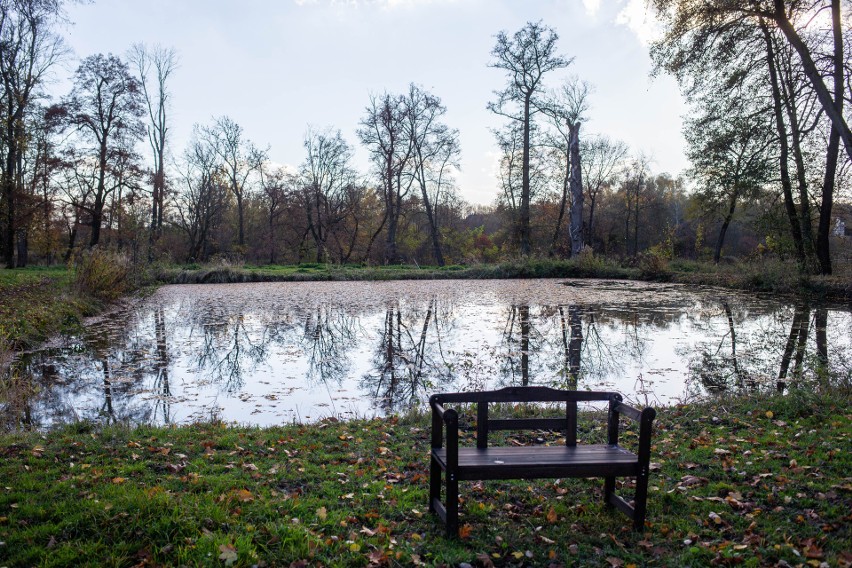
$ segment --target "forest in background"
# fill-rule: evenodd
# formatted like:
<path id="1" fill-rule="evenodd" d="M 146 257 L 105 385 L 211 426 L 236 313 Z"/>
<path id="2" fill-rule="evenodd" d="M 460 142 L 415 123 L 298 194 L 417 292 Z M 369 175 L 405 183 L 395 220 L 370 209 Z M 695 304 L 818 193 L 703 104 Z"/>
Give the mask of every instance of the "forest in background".
<path id="1" fill-rule="evenodd" d="M 171 139 L 170 80 L 179 70 L 179 54 L 167 47 L 133 44 L 124 55 L 94 54 L 82 58 L 68 93 L 50 93 L 47 79 L 72 57 L 63 40 L 63 0 L 0 0 L 0 156 L 0 255 L 7 268 L 70 262 L 83 250 L 97 246 L 121 251 L 136 263 L 156 261 L 191 263 L 222 259 L 268 264 L 309 262 L 436 265 L 486 263 L 527 256 L 565 258 L 585 252 L 629 261 L 641 255 L 714 261 L 772 256 L 794 261 L 802 272 L 829 274 L 850 262 L 852 136 L 848 127 L 852 97 L 852 3 L 848 0 L 798 1 L 652 0 L 649 4 L 663 24 L 665 34 L 650 47 L 657 72 L 676 76 L 691 107 L 683 130 L 692 167 L 678 176 L 653 171 L 650 157 L 612 137 L 582 130 L 595 93 L 580 77 L 551 86 L 546 79 L 572 64 L 555 31 L 543 22 L 529 22 L 517 31 L 496 33 L 490 66 L 506 77 L 504 90 L 483 95 L 483 103 L 505 122 L 493 132 L 500 152 L 499 182 L 492 205 L 471 205 L 463 200 L 454 179 L 461 151 L 458 131 L 445 121 L 446 108 L 438 95 L 413 82 L 405 93 L 380 92 L 367 97 L 355 141 L 345 140 L 336 127 L 306 128 L 303 157 L 291 157 L 297 168 L 276 165 L 261 141 L 250 141 L 241 126 L 224 114 L 196 126 L 186 148 L 174 147 Z M 352 163 L 356 143 L 370 153 L 371 169 L 360 172 Z"/>

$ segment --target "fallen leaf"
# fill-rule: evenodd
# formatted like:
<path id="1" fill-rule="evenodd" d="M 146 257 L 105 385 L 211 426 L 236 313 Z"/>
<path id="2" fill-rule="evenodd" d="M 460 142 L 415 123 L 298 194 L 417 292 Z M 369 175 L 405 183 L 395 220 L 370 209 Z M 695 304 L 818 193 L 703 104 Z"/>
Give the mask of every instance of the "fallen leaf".
<path id="1" fill-rule="evenodd" d="M 122 477 L 116 477 L 112 479 L 112 483 L 115 484 L 122 484 L 126 482 L 126 478 Z"/>
<path id="2" fill-rule="evenodd" d="M 469 524 L 464 524 L 459 530 L 459 534 L 460 538 L 465 539 L 470 538 L 472 532 L 472 528 L 474 528 Z"/>
<path id="3" fill-rule="evenodd" d="M 230 566 L 234 564 L 238 558 L 237 552 L 234 546 L 229 544 L 224 544 L 219 546 L 220 554 L 218 559 L 225 561 L 226 566 Z"/>
<path id="4" fill-rule="evenodd" d="M 558 515 L 556 514 L 555 510 L 552 506 L 547 513 L 546 516 L 546 520 L 550 523 L 556 523 L 558 519 Z"/>
<path id="5" fill-rule="evenodd" d="M 318 509 L 317 508 L 316 513 L 317 517 L 321 520 L 326 520 L 327 516 L 327 511 L 326 507 L 322 507 Z"/>
<path id="6" fill-rule="evenodd" d="M 623 560 L 620 559 L 615 557 L 607 557 L 606 560 L 612 568 L 619 568 L 623 566 L 624 564 Z"/>

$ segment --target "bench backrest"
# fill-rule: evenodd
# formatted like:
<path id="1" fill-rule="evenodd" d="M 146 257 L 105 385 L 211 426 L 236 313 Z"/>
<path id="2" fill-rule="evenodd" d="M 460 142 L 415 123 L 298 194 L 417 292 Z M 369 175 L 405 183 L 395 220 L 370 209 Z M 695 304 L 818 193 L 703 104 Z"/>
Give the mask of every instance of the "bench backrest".
<path id="1" fill-rule="evenodd" d="M 577 402 L 602 401 L 609 402 L 611 419 L 614 407 L 622 401 L 621 395 L 613 392 L 575 391 L 553 389 L 548 387 L 509 387 L 498 390 L 488 391 L 437 394 L 430 397 L 430 404 L 461 403 L 477 403 L 477 448 L 487 448 L 488 431 L 537 429 L 550 430 L 564 430 L 566 434 L 566 446 L 575 446 L 577 442 Z M 488 403 L 517 403 L 520 402 L 566 402 L 566 418 L 489 419 Z M 617 440 L 617 430 L 613 432 L 612 420 L 610 420 L 609 434 L 610 444 Z"/>

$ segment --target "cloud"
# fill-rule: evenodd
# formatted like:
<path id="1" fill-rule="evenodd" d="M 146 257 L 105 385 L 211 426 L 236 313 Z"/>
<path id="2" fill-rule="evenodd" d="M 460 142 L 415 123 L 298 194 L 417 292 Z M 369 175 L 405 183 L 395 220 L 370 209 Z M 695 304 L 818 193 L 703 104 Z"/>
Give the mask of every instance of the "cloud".
<path id="1" fill-rule="evenodd" d="M 592 17 L 597 14 L 601 6 L 601 0 L 583 0 L 583 4 L 586 11 L 587 15 Z"/>
<path id="2" fill-rule="evenodd" d="M 662 25 L 651 10 L 647 8 L 645 0 L 627 0 L 626 4 L 623 8 L 617 15 L 615 20 L 616 24 L 625 26 L 631 30 L 645 46 L 662 35 Z M 584 4 L 588 1 L 584 0 Z"/>
<path id="3" fill-rule="evenodd" d="M 356 7 L 367 6 L 383 8 L 393 8 L 407 6 L 413 6 L 440 3 L 449 3 L 459 1 L 457 0 L 293 0 L 295 4 L 299 6 L 314 5 L 323 5 L 345 7 Z M 595 2 L 600 0 L 583 0 Z"/>

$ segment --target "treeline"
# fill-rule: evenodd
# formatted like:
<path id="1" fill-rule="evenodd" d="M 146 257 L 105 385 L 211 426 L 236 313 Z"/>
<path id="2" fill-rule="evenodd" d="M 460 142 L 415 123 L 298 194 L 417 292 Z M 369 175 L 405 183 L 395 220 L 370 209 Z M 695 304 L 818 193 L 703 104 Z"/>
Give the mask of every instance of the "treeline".
<path id="1" fill-rule="evenodd" d="M 218 257 L 270 264 L 303 262 L 432 264 L 490 262 L 523 255 L 569 257 L 585 250 L 623 258 L 646 254 L 720 260 L 723 255 L 777 254 L 796 259 L 804 271 L 832 272 L 829 232 L 834 202 L 848 189 L 852 140 L 847 145 L 850 67 L 847 58 L 850 29 L 840 18 L 840 0 L 825 2 L 832 18 L 804 20 L 807 9 L 795 2 L 745 10 L 727 2 L 694 3 L 660 0 L 653 3 L 667 23 L 668 34 L 652 49 L 659 68 L 676 73 L 697 112 L 687 121 L 686 134 L 693 166 L 685 179 L 653 171 L 650 158 L 607 136 L 582 131 L 593 91 L 576 77 L 548 90 L 544 80 L 572 65 L 559 51 L 557 33 L 540 22 L 497 36 L 490 65 L 506 75 L 506 86 L 487 107 L 507 122 L 494 132 L 500 154 L 498 186 L 491 206 L 472 206 L 462 199 L 455 179 L 461 154 L 458 131 L 445 122 L 446 108 L 437 95 L 414 83 L 404 92 L 369 96 L 354 141 L 347 141 L 335 127 L 307 128 L 298 168 L 281 166 L 232 119 L 224 115 L 194 127 L 186 148 L 172 147 L 170 79 L 178 68 L 178 55 L 171 49 L 135 44 L 124 56 L 93 54 L 80 61 L 69 93 L 51 100 L 45 78 L 69 55 L 59 32 L 63 18 L 61 0 L 0 0 L 0 112 L 3 116 L 0 209 L 0 250 L 6 267 L 70 261 L 80 249 L 97 246 L 121 249 L 137 261 L 205 262 Z M 352 162 L 356 143 L 370 154 L 371 171 L 358 171 Z M 815 74 L 801 53 L 809 53 Z"/>

